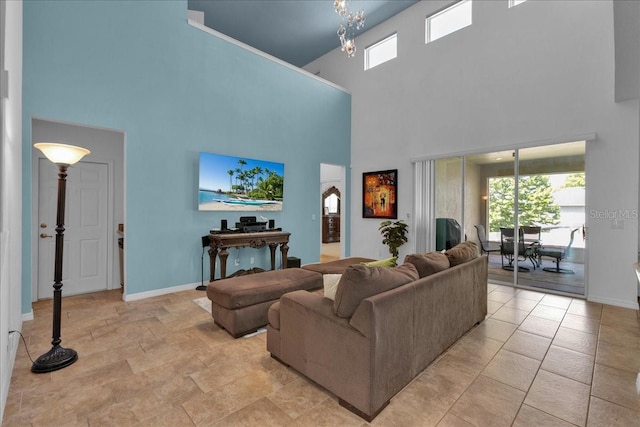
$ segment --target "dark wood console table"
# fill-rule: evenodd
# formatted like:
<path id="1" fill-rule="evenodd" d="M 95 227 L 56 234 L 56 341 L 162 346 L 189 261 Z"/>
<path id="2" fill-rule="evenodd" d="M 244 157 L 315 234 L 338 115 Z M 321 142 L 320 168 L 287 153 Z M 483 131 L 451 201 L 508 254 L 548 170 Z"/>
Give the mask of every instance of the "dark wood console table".
<path id="1" fill-rule="evenodd" d="M 262 232 L 242 233 L 210 233 L 210 247 L 209 251 L 210 265 L 210 281 L 215 281 L 215 267 L 216 255 L 220 260 L 220 279 L 226 279 L 226 262 L 229 255 L 227 249 L 233 247 L 249 247 L 259 249 L 269 245 L 271 260 L 271 270 L 275 270 L 276 250 L 277 246 L 280 245 L 283 268 L 287 268 L 287 262 L 288 244 L 290 233 L 281 231 L 266 231 Z"/>

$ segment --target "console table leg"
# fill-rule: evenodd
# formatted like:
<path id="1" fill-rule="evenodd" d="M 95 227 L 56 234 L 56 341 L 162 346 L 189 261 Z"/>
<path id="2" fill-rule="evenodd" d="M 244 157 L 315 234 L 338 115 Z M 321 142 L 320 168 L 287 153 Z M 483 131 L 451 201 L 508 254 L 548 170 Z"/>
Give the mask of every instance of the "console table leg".
<path id="1" fill-rule="evenodd" d="M 226 266 L 228 255 L 229 255 L 227 250 L 225 249 L 227 248 L 222 248 L 219 254 L 221 275 L 219 279 L 225 279 L 226 277 Z"/>
<path id="2" fill-rule="evenodd" d="M 213 282 L 215 279 L 215 271 L 216 269 L 215 262 L 218 251 L 218 249 L 216 248 L 210 248 L 209 250 L 210 266 L 210 282 Z"/>
<path id="3" fill-rule="evenodd" d="M 275 250 L 276 252 L 277 243 L 270 243 L 269 245 L 270 253 L 271 259 L 270 257 L 271 263 L 271 270 L 275 270 L 276 254 Z"/>
<path id="4" fill-rule="evenodd" d="M 282 261 L 283 269 L 285 269 L 287 268 L 288 260 L 287 258 L 288 254 L 288 247 L 287 243 L 282 243 L 280 247 L 282 257 Z"/>

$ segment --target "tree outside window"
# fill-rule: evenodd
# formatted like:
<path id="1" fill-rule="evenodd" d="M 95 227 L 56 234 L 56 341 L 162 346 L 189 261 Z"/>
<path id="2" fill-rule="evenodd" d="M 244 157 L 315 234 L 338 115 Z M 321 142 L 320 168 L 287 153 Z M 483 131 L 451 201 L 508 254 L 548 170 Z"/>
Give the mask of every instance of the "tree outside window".
<path id="1" fill-rule="evenodd" d="M 520 211 L 519 224 L 527 226 L 540 225 L 557 225 L 560 221 L 560 208 L 555 202 L 552 194 L 553 190 L 547 175 L 519 176 L 519 205 Z M 499 231 L 501 227 L 514 228 L 514 201 L 515 181 L 513 177 L 489 178 L 489 201 L 490 205 L 489 216 L 489 229 L 493 232 Z"/>

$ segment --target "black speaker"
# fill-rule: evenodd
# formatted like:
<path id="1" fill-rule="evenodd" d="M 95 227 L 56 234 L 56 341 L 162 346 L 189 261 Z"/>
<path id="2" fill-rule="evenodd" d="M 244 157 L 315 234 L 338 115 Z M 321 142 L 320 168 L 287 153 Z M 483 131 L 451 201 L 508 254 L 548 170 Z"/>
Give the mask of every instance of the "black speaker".
<path id="1" fill-rule="evenodd" d="M 221 222 L 221 230 L 227 230 L 227 221 L 226 219 L 222 219 Z"/>
<path id="2" fill-rule="evenodd" d="M 271 219 L 269 219 L 268 222 L 268 228 L 271 229 L 275 228 L 275 220 Z"/>
<path id="3" fill-rule="evenodd" d="M 297 257 L 287 257 L 287 268 L 300 268 L 301 266 L 301 259 Z"/>

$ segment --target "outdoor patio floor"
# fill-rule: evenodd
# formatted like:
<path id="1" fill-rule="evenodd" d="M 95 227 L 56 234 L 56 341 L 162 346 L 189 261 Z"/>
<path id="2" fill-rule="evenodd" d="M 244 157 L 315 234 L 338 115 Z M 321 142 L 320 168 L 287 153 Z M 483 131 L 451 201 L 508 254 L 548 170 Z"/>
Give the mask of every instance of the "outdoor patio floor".
<path id="1" fill-rule="evenodd" d="M 555 261 L 549 259 L 543 258 L 542 265 L 534 270 L 530 261 L 520 261 L 519 266 L 530 268 L 527 272 L 518 271 L 518 285 L 540 289 L 544 291 L 552 291 L 582 296 L 585 294 L 584 275 L 584 264 L 565 261 L 560 261 L 560 268 L 572 270 L 575 274 L 561 274 L 552 272 L 542 271 L 546 267 L 555 268 Z M 499 281 L 502 283 L 513 283 L 513 271 L 506 270 L 502 269 L 501 256 L 496 254 L 489 255 L 489 277 L 490 281 Z"/>

